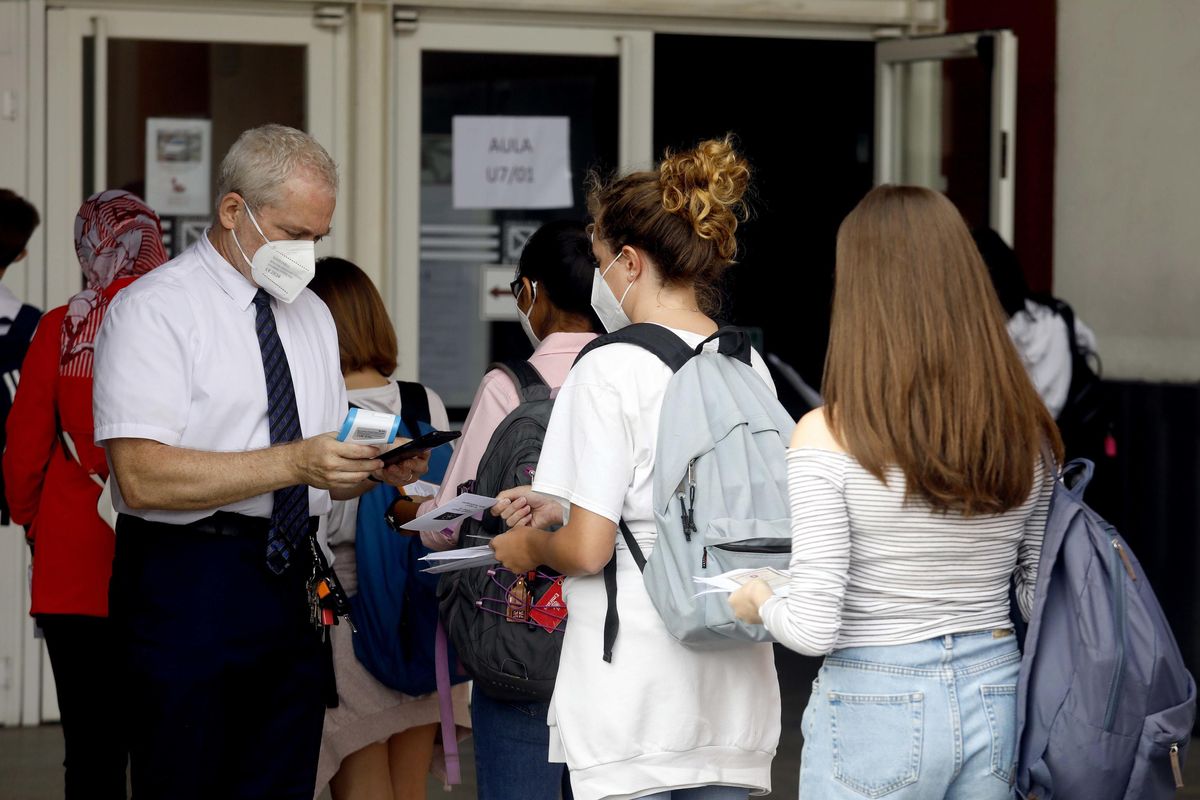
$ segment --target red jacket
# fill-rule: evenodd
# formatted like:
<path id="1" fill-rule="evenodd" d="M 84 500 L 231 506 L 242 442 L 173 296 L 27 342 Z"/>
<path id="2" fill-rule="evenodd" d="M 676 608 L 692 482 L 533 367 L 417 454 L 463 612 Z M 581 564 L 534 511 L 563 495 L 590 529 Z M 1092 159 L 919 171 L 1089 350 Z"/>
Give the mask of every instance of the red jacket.
<path id="1" fill-rule="evenodd" d="M 2 462 L 13 522 L 29 527 L 27 536 L 34 544 L 31 614 L 72 614 L 106 617 L 115 539 L 114 533 L 95 511 L 101 487 L 64 450 L 58 436 L 58 419 L 74 442 L 84 464 L 105 479 L 109 473 L 103 449 L 94 445 L 91 378 L 59 376 L 61 326 L 67 308 L 63 305 L 44 314 L 24 360 L 17 392 L 7 421 L 7 445 Z M 111 295 L 131 281 L 119 279 L 105 293 Z"/>

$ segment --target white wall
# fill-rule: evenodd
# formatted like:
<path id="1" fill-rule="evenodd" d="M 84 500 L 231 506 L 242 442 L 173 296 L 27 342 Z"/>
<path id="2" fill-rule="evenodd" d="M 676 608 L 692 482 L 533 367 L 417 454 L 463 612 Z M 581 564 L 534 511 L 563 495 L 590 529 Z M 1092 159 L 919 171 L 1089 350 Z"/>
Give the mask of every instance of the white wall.
<path id="1" fill-rule="evenodd" d="M 1054 288 L 1097 333 L 1106 377 L 1177 381 L 1200 381 L 1200 3 L 1195 0 L 1059 0 Z"/>
<path id="2" fill-rule="evenodd" d="M 44 4 L 39 0 L 0 0 L 0 188 L 9 188 L 31 200 L 40 209 L 44 208 L 43 124 L 44 106 L 44 73 L 40 43 L 44 38 Z M 20 526 L 0 526 L 0 725 L 33 724 L 48 718 L 57 718 L 57 711 L 46 708 L 44 700 L 53 700 L 53 684 L 42 685 L 50 671 L 45 665 L 42 645 L 32 638 L 32 623 L 27 613 L 29 606 L 27 575 L 29 555 Z M 36 232 L 28 247 L 30 257 L 8 269 L 3 282 L 19 297 L 44 308 L 45 228 Z"/>

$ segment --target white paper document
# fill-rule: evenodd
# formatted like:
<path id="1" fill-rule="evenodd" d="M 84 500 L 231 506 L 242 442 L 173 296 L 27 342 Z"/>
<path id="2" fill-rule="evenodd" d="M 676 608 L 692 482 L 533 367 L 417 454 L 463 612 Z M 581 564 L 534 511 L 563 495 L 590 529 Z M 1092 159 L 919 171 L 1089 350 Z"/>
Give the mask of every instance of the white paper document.
<path id="1" fill-rule="evenodd" d="M 210 171 L 212 135 L 212 121 L 207 119 L 185 119 L 152 117 L 146 119 L 144 172 L 145 180 L 144 195 L 147 203 L 161 216 L 207 215 L 211 213 Z"/>
<path id="2" fill-rule="evenodd" d="M 730 593 L 755 579 L 761 579 L 767 582 L 777 596 L 784 597 L 788 595 L 790 579 L 789 573 L 772 568 L 755 569 L 745 568 L 726 572 L 717 576 L 707 577 L 694 576 L 693 580 L 701 587 L 695 597 L 712 593 Z"/>
<path id="3" fill-rule="evenodd" d="M 479 546 L 431 553 L 419 559 L 432 565 L 421 572 L 434 574 L 483 566 L 498 563 L 494 553 L 488 545 Z"/>
<path id="4" fill-rule="evenodd" d="M 468 493 L 464 493 L 430 512 L 414 519 L 400 527 L 407 530 L 422 531 L 441 530 L 468 516 L 473 516 L 490 508 L 496 503 L 496 498 Z"/>

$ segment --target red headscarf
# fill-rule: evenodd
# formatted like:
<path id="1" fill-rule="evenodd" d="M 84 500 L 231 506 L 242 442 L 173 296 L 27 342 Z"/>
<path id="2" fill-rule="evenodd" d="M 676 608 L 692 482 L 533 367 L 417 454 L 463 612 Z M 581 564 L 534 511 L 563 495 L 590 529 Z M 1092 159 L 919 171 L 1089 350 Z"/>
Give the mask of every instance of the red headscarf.
<path id="1" fill-rule="evenodd" d="M 108 190 L 92 196 L 81 207 L 76 217 L 74 235 L 76 249 L 87 287 L 70 299 L 62 328 L 60 374 L 68 376 L 91 377 L 94 340 L 111 297 L 105 290 L 117 279 L 142 275 L 168 260 L 162 240 L 160 220 L 153 210 L 132 193 L 119 190 Z"/>

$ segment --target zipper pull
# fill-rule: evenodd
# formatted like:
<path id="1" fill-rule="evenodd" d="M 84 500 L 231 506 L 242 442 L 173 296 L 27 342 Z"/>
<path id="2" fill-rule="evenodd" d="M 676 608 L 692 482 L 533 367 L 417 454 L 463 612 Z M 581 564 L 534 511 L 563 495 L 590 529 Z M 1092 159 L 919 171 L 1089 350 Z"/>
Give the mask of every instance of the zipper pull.
<path id="1" fill-rule="evenodd" d="M 1136 582 L 1137 578 L 1133 568 L 1132 563 L 1126 551 L 1115 536 L 1112 540 L 1112 545 L 1120 557 L 1131 580 Z"/>
<path id="2" fill-rule="evenodd" d="M 695 460 L 693 459 L 688 466 L 689 502 L 688 517 L 687 524 L 690 528 L 690 532 L 697 532 L 695 521 L 695 504 L 696 486 L 694 470 Z M 688 538 L 690 542 L 690 535 Z"/>
<path id="3" fill-rule="evenodd" d="M 680 504 L 680 512 L 682 528 L 686 541 L 691 542 L 691 521 L 687 506 L 685 497 L 683 493 L 679 492 L 677 496 Z"/>
<path id="4" fill-rule="evenodd" d="M 1176 789 L 1184 788 L 1184 784 L 1179 755 L 1179 747 L 1178 743 L 1173 743 L 1170 749 L 1170 761 Z"/>
<path id="5" fill-rule="evenodd" d="M 706 546 L 702 551 L 702 569 L 707 569 L 708 552 L 708 548 Z"/>

